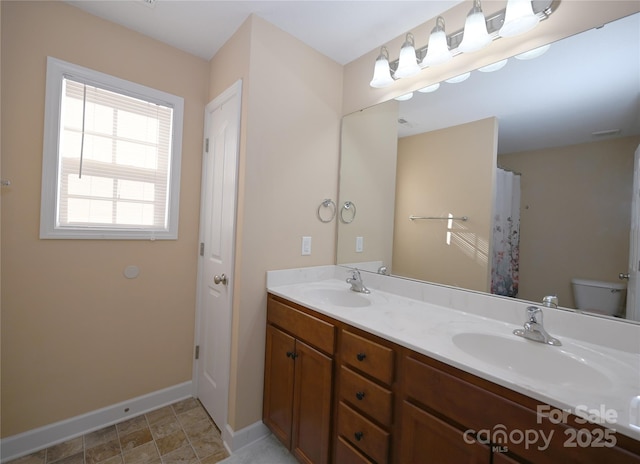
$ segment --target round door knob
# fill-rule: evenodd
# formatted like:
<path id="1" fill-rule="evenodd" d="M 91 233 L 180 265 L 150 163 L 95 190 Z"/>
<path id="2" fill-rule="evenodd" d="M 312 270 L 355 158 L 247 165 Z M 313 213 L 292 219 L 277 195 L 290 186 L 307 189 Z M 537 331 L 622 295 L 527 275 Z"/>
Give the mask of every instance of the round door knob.
<path id="1" fill-rule="evenodd" d="M 365 357 L 366 359 L 366 354 L 364 353 L 358 353 L 356 356 L 358 361 L 364 361 Z"/>
<path id="2" fill-rule="evenodd" d="M 622 280 L 629 280 L 629 273 L 620 273 L 619 275 L 619 279 Z"/>
<path id="3" fill-rule="evenodd" d="M 228 281 L 228 280 L 227 276 L 223 273 L 222 275 L 215 275 L 214 278 L 214 283 L 216 284 L 220 284 L 227 285 Z"/>
<path id="4" fill-rule="evenodd" d="M 357 391 L 355 395 L 358 400 L 363 400 L 365 396 L 365 393 L 361 391 Z"/>
<path id="5" fill-rule="evenodd" d="M 363 432 L 358 431 L 360 432 L 354 432 L 354 437 L 357 441 L 361 441 L 362 440 L 364 435 Z"/>

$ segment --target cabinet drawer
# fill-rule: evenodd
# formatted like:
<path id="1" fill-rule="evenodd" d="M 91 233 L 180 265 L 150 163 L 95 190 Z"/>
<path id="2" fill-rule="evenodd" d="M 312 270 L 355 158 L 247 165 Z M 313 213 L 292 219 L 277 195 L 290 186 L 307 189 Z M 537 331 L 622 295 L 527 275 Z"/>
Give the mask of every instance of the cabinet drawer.
<path id="1" fill-rule="evenodd" d="M 392 419 L 392 392 L 357 374 L 353 371 L 343 365 L 340 372 L 339 395 L 340 400 L 350 404 L 356 409 L 366 414 L 386 427 L 390 427 Z"/>
<path id="2" fill-rule="evenodd" d="M 281 328 L 300 339 L 328 354 L 333 354 L 335 349 L 335 327 L 331 324 L 296 309 L 277 300 L 270 296 L 268 300 L 268 307 L 267 316 L 268 322 L 273 324 Z"/>
<path id="3" fill-rule="evenodd" d="M 353 447 L 340 436 L 337 441 L 336 448 L 336 457 L 335 462 L 338 464 L 370 464 L 370 462 L 367 458 L 362 455 Z"/>
<path id="4" fill-rule="evenodd" d="M 392 349 L 374 342 L 345 330 L 343 330 L 341 344 L 341 361 L 379 380 L 387 385 L 391 385 L 393 381 L 394 371 L 394 352 Z"/>
<path id="5" fill-rule="evenodd" d="M 338 434 L 343 437 L 358 449 L 369 457 L 378 464 L 382 464 L 388 462 L 390 434 L 385 431 L 356 412 L 344 403 L 340 402 L 338 412 Z"/>

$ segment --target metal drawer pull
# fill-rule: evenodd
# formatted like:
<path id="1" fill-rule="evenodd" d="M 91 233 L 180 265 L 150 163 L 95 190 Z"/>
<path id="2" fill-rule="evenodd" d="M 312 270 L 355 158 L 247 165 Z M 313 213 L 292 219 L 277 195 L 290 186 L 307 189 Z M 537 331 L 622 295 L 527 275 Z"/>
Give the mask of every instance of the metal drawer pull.
<path id="1" fill-rule="evenodd" d="M 357 441 L 361 441 L 363 437 L 363 432 L 356 432 L 354 435 L 354 436 Z"/>
<path id="2" fill-rule="evenodd" d="M 357 356 L 358 361 L 362 361 L 366 358 L 366 354 L 364 353 L 358 353 Z"/>
<path id="3" fill-rule="evenodd" d="M 288 352 L 286 353 L 287 357 L 289 357 L 295 360 L 298 356 L 295 352 Z"/>
<path id="4" fill-rule="evenodd" d="M 357 391 L 355 395 L 358 400 L 363 400 L 365 396 L 365 393 L 360 391 L 358 393 Z"/>

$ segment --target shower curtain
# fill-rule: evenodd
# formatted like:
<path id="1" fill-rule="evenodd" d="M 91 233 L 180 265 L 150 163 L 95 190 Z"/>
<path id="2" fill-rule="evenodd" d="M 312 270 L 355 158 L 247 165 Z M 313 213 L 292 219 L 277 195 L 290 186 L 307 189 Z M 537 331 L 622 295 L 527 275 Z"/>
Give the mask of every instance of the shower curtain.
<path id="1" fill-rule="evenodd" d="M 516 297 L 518 293 L 519 275 L 520 199 L 520 174 L 497 168 L 497 182 L 495 212 L 493 224 L 493 231 L 491 279 L 491 293 L 511 297 Z"/>

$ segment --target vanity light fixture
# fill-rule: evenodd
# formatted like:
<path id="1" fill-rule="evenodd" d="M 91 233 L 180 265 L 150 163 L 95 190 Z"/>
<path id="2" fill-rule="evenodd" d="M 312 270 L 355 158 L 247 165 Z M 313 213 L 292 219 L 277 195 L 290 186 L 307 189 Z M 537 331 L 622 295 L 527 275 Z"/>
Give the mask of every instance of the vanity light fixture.
<path id="1" fill-rule="evenodd" d="M 389 57 L 388 50 L 384 45 L 381 49 L 380 53 L 376 60 L 373 78 L 369 85 L 374 88 L 382 88 L 387 86 L 395 82 L 391 76 L 391 72 L 389 64 Z"/>
<path id="2" fill-rule="evenodd" d="M 440 87 L 440 83 L 435 83 L 437 84 L 433 84 L 417 90 L 419 91 L 417 92 L 426 93 L 430 93 L 435 91 Z"/>
<path id="3" fill-rule="evenodd" d="M 562 0 L 508 0 L 506 8 L 486 17 L 482 11 L 480 0 L 474 0 L 473 7 L 467 16 L 464 29 L 455 32 L 447 36 L 445 30 L 445 22 L 443 16 L 438 16 L 427 45 L 416 48 L 414 37 L 411 33 L 407 34 L 398 59 L 390 62 L 387 47 L 382 47 L 375 64 L 374 76 L 370 83 L 370 87 L 381 88 L 390 85 L 397 79 L 414 76 L 421 69 L 446 62 L 458 54 L 473 52 L 490 45 L 491 41 L 520 34 L 532 29 L 541 21 L 545 20 L 555 11 Z M 499 69 L 499 63 L 482 68 L 483 73 Z"/>
<path id="4" fill-rule="evenodd" d="M 430 35 L 426 55 L 421 64 L 422 67 L 433 66 L 445 63 L 452 59 L 453 56 L 449 48 L 447 37 L 445 31 L 445 22 L 443 16 L 437 16 L 436 25 L 433 29 Z"/>
<path id="5" fill-rule="evenodd" d="M 458 48 L 462 53 L 469 53 L 477 51 L 489 45 L 492 41 L 492 40 L 487 30 L 486 20 L 482 10 L 480 0 L 474 0 L 474 5 L 467 16 L 465 23 L 462 42 L 460 44 Z"/>
<path id="6" fill-rule="evenodd" d="M 552 44 L 548 44 L 543 46 L 542 46 L 520 54 L 514 56 L 514 58 L 521 60 L 527 60 L 534 59 L 542 55 L 548 51 Z"/>
<path id="7" fill-rule="evenodd" d="M 483 67 L 478 68 L 478 71 L 483 72 L 492 72 L 497 71 L 503 68 L 508 63 L 508 59 L 504 59 L 504 60 L 499 61 Z"/>
<path id="8" fill-rule="evenodd" d="M 531 0 L 508 0 L 503 27 L 502 25 L 499 31 L 499 35 L 502 37 L 511 37 L 525 33 L 536 27 L 539 22 L 540 18 L 534 14 Z"/>
<path id="9" fill-rule="evenodd" d="M 451 78 L 446 80 L 445 81 L 445 82 L 454 84 L 462 82 L 466 80 L 470 77 L 471 73 L 467 72 Z"/>
<path id="10" fill-rule="evenodd" d="M 395 100 L 399 101 L 403 101 L 410 100 L 413 96 L 413 92 L 409 92 L 409 93 L 396 97 L 395 96 Z"/>
<path id="11" fill-rule="evenodd" d="M 394 75 L 398 78 L 405 78 L 413 76 L 419 73 L 421 69 L 417 61 L 414 37 L 412 33 L 408 33 L 406 36 L 405 41 L 401 48 L 398 67 Z"/>

